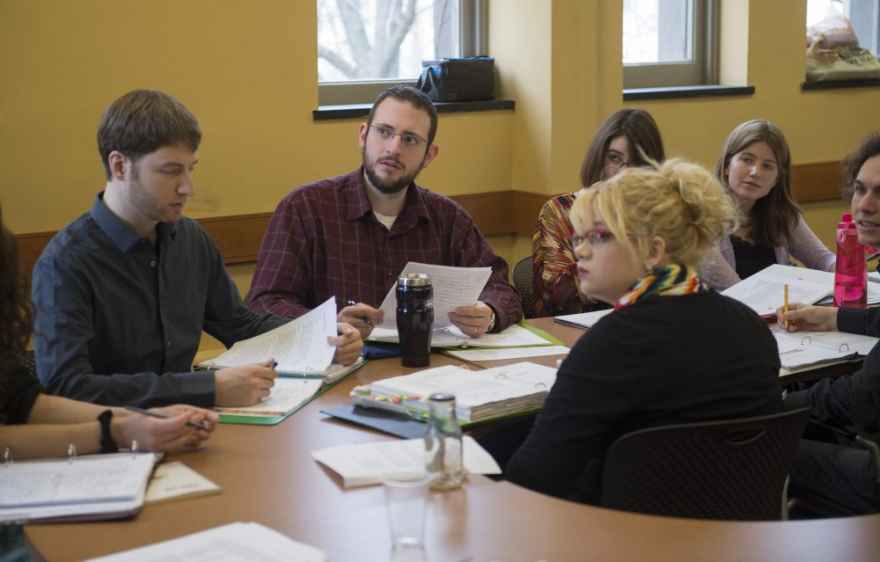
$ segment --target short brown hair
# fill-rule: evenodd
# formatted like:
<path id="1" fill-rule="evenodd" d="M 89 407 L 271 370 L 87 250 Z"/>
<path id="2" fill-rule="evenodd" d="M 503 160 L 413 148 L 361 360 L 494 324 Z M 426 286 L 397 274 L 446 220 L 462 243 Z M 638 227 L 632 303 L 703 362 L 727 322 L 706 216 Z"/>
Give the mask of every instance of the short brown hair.
<path id="1" fill-rule="evenodd" d="M 0 212 L 0 364 L 24 354 L 31 331 L 31 312 L 27 281 L 20 273 L 18 254 L 15 237 L 2 223 L 2 212 Z"/>
<path id="2" fill-rule="evenodd" d="M 401 101 L 408 102 L 416 108 L 427 113 L 430 119 L 430 126 L 428 134 L 426 149 L 431 146 L 434 140 L 438 126 L 438 116 L 436 108 L 430 99 L 426 94 L 415 88 L 410 86 L 394 86 L 385 90 L 377 96 L 370 110 L 367 122 L 368 127 L 372 124 L 376 110 L 383 101 L 389 97 Z"/>
<path id="3" fill-rule="evenodd" d="M 97 140 L 99 152 L 108 180 L 112 177 L 107 156 L 114 150 L 135 161 L 141 157 L 169 145 L 184 144 L 194 152 L 198 149 L 202 135 L 198 122 L 191 112 L 175 98 L 160 91 L 146 90 L 134 90 L 115 100 L 103 114 L 97 130 Z"/>
<path id="4" fill-rule="evenodd" d="M 740 124 L 727 137 L 715 169 L 716 175 L 723 185 L 729 189 L 727 173 L 732 158 L 753 144 L 759 142 L 765 142 L 773 152 L 777 162 L 778 177 L 777 182 L 766 196 L 756 201 L 751 211 L 752 240 L 757 244 L 772 247 L 785 245 L 800 217 L 800 210 L 791 197 L 790 178 L 791 160 L 789 146 L 781 130 L 772 122 L 762 119 L 754 119 Z"/>
<path id="5" fill-rule="evenodd" d="M 647 111 L 639 109 L 622 109 L 613 114 L 604 122 L 595 135 L 584 157 L 580 171 L 581 187 L 588 187 L 603 179 L 602 174 L 608 149 L 613 140 L 621 136 L 626 138 L 632 153 L 632 165 L 640 167 L 648 165 L 650 161 L 661 162 L 666 158 L 661 136 L 655 120 Z"/>
<path id="6" fill-rule="evenodd" d="M 876 156 L 880 155 L 880 132 L 874 132 L 865 138 L 856 150 L 847 157 L 844 163 L 844 182 L 842 192 L 847 197 L 852 197 L 853 187 L 854 182 L 864 164 L 867 160 Z"/>

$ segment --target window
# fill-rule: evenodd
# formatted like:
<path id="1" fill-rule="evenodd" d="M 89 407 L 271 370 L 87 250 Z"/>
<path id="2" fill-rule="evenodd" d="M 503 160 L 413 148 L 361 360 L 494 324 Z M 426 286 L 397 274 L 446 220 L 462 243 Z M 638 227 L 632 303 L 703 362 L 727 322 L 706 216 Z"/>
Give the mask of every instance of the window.
<path id="1" fill-rule="evenodd" d="M 715 0 L 623 0 L 623 56 L 625 89 L 712 84 L 717 82 L 717 12 Z"/>
<path id="2" fill-rule="evenodd" d="M 421 62 L 425 60 L 482 54 L 485 31 L 485 2 L 481 0 L 317 0 L 318 18 L 318 63 L 319 105 L 331 105 L 369 102 L 382 90 L 395 83 L 415 82 L 421 71 Z"/>
<path id="3" fill-rule="evenodd" d="M 840 14 L 846 16 L 850 21 L 859 40 L 859 46 L 870 51 L 877 57 L 880 46 L 880 1 L 876 0 L 807 0 L 807 28 L 811 27 L 832 14 Z"/>

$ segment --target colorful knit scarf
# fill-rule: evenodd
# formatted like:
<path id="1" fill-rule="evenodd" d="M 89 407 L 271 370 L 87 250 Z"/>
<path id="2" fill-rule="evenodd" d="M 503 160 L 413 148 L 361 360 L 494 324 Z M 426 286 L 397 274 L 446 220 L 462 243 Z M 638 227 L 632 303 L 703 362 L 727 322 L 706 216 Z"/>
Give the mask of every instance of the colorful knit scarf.
<path id="1" fill-rule="evenodd" d="M 654 268 L 637 282 L 630 291 L 621 297 L 615 305 L 615 310 L 630 305 L 651 295 L 660 294 L 667 296 L 692 294 L 704 290 L 695 270 L 688 267 L 675 264 L 660 266 Z"/>

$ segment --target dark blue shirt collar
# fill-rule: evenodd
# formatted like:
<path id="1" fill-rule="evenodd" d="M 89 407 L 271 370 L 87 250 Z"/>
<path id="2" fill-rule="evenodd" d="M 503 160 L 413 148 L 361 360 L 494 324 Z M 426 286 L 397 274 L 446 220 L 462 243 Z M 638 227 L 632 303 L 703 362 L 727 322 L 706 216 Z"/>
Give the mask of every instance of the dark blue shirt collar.
<path id="1" fill-rule="evenodd" d="M 113 213 L 103 201 L 103 191 L 97 195 L 90 213 L 97 224 L 119 250 L 123 252 L 129 252 L 142 238 L 127 224 Z M 165 242 L 175 239 L 175 226 L 160 222 L 157 226 L 157 238 Z"/>

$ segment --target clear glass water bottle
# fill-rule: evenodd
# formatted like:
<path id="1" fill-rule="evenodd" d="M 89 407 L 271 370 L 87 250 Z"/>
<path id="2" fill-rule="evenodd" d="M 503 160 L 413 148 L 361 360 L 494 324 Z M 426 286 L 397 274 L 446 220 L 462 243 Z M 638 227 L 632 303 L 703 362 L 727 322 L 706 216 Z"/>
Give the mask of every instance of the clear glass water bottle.
<path id="1" fill-rule="evenodd" d="M 462 433 L 455 411 L 455 398 L 452 394 L 444 393 L 434 393 L 429 396 L 430 417 L 426 434 L 424 439 L 426 454 L 426 471 L 431 480 L 431 488 L 435 490 L 446 490 L 458 488 L 462 485 L 465 475 L 463 464 Z"/>

